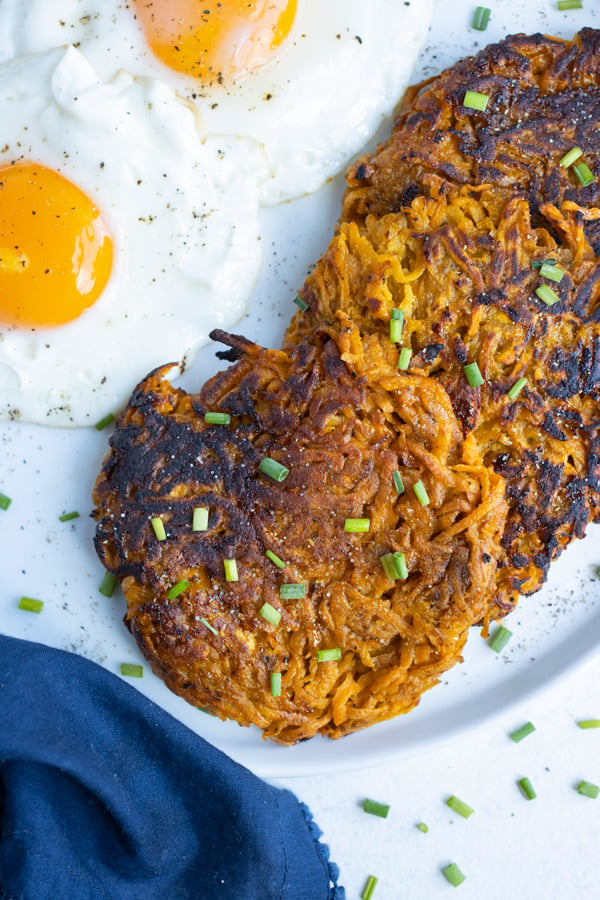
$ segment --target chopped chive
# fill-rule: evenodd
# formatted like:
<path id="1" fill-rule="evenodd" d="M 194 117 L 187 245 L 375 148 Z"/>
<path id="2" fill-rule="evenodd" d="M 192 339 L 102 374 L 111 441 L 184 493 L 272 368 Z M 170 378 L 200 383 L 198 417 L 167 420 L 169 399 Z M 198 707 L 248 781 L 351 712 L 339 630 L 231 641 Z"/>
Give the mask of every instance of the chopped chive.
<path id="1" fill-rule="evenodd" d="M 538 270 L 542 268 L 542 266 L 547 265 L 554 266 L 557 262 L 556 258 L 547 258 L 540 260 L 533 260 L 531 263 L 531 268 L 534 270 Z"/>
<path id="2" fill-rule="evenodd" d="M 235 559 L 224 559 L 223 562 L 226 582 L 236 582 L 240 579 L 238 577 L 237 564 Z"/>
<path id="3" fill-rule="evenodd" d="M 370 900 L 373 896 L 376 886 L 378 883 L 378 877 L 371 875 L 368 878 L 366 883 L 361 894 L 360 900 Z"/>
<path id="4" fill-rule="evenodd" d="M 96 430 L 101 431 L 113 422 L 115 421 L 115 417 L 113 413 L 109 413 L 98 421 L 94 426 Z"/>
<path id="5" fill-rule="evenodd" d="M 231 416 L 227 413 L 215 412 L 209 412 L 205 414 L 205 420 L 206 424 L 220 424 L 225 425 L 230 424 L 231 420 Z"/>
<path id="6" fill-rule="evenodd" d="M 572 148 L 560 159 L 559 164 L 560 167 L 566 168 L 570 166 L 578 159 L 582 156 L 583 152 L 580 147 L 576 146 Z"/>
<path id="7" fill-rule="evenodd" d="M 535 799 L 537 795 L 528 777 L 522 777 L 517 783 L 521 791 L 526 798 L 526 799 L 531 800 Z"/>
<path id="8" fill-rule="evenodd" d="M 305 595 L 305 587 L 304 583 L 287 583 L 280 586 L 279 594 L 281 599 L 304 599 Z"/>
<path id="9" fill-rule="evenodd" d="M 600 719 L 589 719 L 585 720 L 581 720 L 577 721 L 578 727 L 582 729 L 589 729 L 600 728 Z"/>
<path id="10" fill-rule="evenodd" d="M 80 514 L 76 510 L 71 512 L 62 514 L 58 518 L 60 522 L 65 522 L 73 520 L 79 518 Z"/>
<path id="11" fill-rule="evenodd" d="M 490 8 L 478 6 L 475 10 L 473 16 L 471 26 L 474 29 L 482 31 L 486 30 L 488 25 L 491 13 L 491 9 Z"/>
<path id="12" fill-rule="evenodd" d="M 286 467 L 269 457 L 264 457 L 259 464 L 259 470 L 270 477 L 277 482 L 281 482 L 286 479 L 290 471 Z"/>
<path id="13" fill-rule="evenodd" d="M 466 877 L 462 872 L 456 863 L 452 863 L 441 870 L 442 872 L 448 882 L 453 886 L 457 887 L 465 881 Z"/>
<path id="14" fill-rule="evenodd" d="M 557 8 L 561 11 L 565 11 L 583 8 L 583 4 L 582 0 L 557 0 Z"/>
<path id="15" fill-rule="evenodd" d="M 595 179 L 591 170 L 585 162 L 578 162 L 573 165 L 572 168 L 578 180 L 583 187 L 585 187 L 593 183 Z"/>
<path id="16" fill-rule="evenodd" d="M 258 614 L 270 624 L 276 627 L 279 623 L 281 619 L 281 613 L 269 603 L 265 601 Z"/>
<path id="17" fill-rule="evenodd" d="M 40 613 L 42 610 L 44 605 L 44 601 L 25 596 L 22 596 L 19 601 L 18 608 L 22 610 L 31 612 L 36 613 Z"/>
<path id="18" fill-rule="evenodd" d="M 308 303 L 299 295 L 294 298 L 293 302 L 297 305 L 299 309 L 303 312 L 307 311 L 309 307 Z"/>
<path id="19" fill-rule="evenodd" d="M 271 672 L 270 679 L 271 697 L 277 697 L 281 696 L 281 673 L 277 672 Z"/>
<path id="20" fill-rule="evenodd" d="M 10 506 L 12 502 L 11 498 L 4 494 L 0 493 L 0 509 L 6 511 Z"/>
<path id="21" fill-rule="evenodd" d="M 265 553 L 266 557 L 271 561 L 278 567 L 281 569 L 285 568 L 286 563 L 281 559 L 271 550 L 267 550 Z"/>
<path id="22" fill-rule="evenodd" d="M 393 481 L 397 494 L 400 495 L 404 493 L 405 489 L 401 474 L 398 470 L 393 473 Z"/>
<path id="23" fill-rule="evenodd" d="M 138 664 L 122 663 L 120 667 L 121 675 L 129 677 L 136 677 L 140 678 L 143 677 L 143 666 Z"/>
<path id="24" fill-rule="evenodd" d="M 556 292 L 546 284 L 541 284 L 535 291 L 536 296 L 548 306 L 551 306 L 560 301 L 560 298 Z"/>
<path id="25" fill-rule="evenodd" d="M 209 509 L 208 507 L 196 507 L 193 509 L 192 522 L 192 532 L 203 532 L 208 529 Z"/>
<path id="26" fill-rule="evenodd" d="M 553 265 L 545 261 L 544 262 L 539 271 L 540 276 L 548 279 L 556 283 L 560 283 L 560 282 L 566 273 L 564 269 L 556 265 Z"/>
<path id="27" fill-rule="evenodd" d="M 474 809 L 454 795 L 451 796 L 446 799 L 446 805 L 463 818 L 467 819 L 474 813 Z"/>
<path id="28" fill-rule="evenodd" d="M 109 598 L 113 596 L 115 590 L 118 583 L 117 579 L 112 572 L 106 571 L 104 574 L 102 579 L 98 588 L 99 593 Z"/>
<path id="29" fill-rule="evenodd" d="M 189 586 L 189 581 L 185 579 L 181 580 L 171 587 L 167 594 L 168 599 L 174 599 L 187 589 Z"/>
<path id="30" fill-rule="evenodd" d="M 479 111 L 485 111 L 489 99 L 489 95 L 473 91 L 468 90 L 465 94 L 463 102 L 463 106 L 466 108 L 473 109 Z"/>
<path id="31" fill-rule="evenodd" d="M 341 648 L 330 648 L 328 649 L 317 650 L 316 657 L 318 662 L 335 661 L 339 661 L 341 658 Z"/>
<path id="32" fill-rule="evenodd" d="M 345 518 L 344 530 L 348 533 L 364 533 L 370 530 L 370 518 Z"/>
<path id="33" fill-rule="evenodd" d="M 578 783 L 576 788 L 577 792 L 582 795 L 588 797 L 592 799 L 596 799 L 600 792 L 600 787 L 592 783 L 583 780 Z"/>
<path id="34" fill-rule="evenodd" d="M 489 647 L 493 650 L 498 653 L 506 646 L 512 636 L 512 631 L 501 625 L 497 629 L 494 634 L 488 642 Z"/>
<path id="35" fill-rule="evenodd" d="M 413 486 L 413 490 L 417 499 L 421 506 L 425 507 L 430 504 L 430 499 L 424 484 L 423 484 L 422 480 L 418 480 Z"/>
<path id="36" fill-rule="evenodd" d="M 362 805 L 364 812 L 383 818 L 387 818 L 390 809 L 390 805 L 381 803 L 367 798 L 365 798 Z"/>
<path id="37" fill-rule="evenodd" d="M 416 826 L 418 830 L 422 832 L 423 833 L 428 833 L 429 829 L 428 825 L 427 824 L 423 822 L 419 822 Z"/>
<path id="38" fill-rule="evenodd" d="M 397 368 L 402 371 L 408 370 L 413 353 L 412 348 L 408 347 L 402 347 L 400 352 L 399 357 Z"/>
<path id="39" fill-rule="evenodd" d="M 160 517 L 153 517 L 150 521 L 156 538 L 160 541 L 165 541 L 167 536 L 164 525 Z"/>
<path id="40" fill-rule="evenodd" d="M 394 343 L 399 343 L 401 340 L 404 322 L 404 312 L 401 310 L 393 308 L 390 321 L 390 340 Z"/>
<path id="41" fill-rule="evenodd" d="M 203 617 L 198 620 L 213 634 L 213 635 L 218 636 L 218 631 Z"/>
<path id="42" fill-rule="evenodd" d="M 484 383 L 484 379 L 476 362 L 467 364 L 463 367 L 465 375 L 469 384 L 472 388 L 476 388 Z"/>
<path id="43" fill-rule="evenodd" d="M 397 576 L 393 560 L 393 556 L 392 553 L 386 553 L 380 557 L 380 561 L 386 575 L 389 580 L 395 581 L 398 576 Z"/>
<path id="44" fill-rule="evenodd" d="M 534 725 L 530 722 L 528 722 L 513 732 L 509 734 L 510 739 L 517 743 L 519 742 L 531 734 L 536 730 Z"/>
<path id="45" fill-rule="evenodd" d="M 507 392 L 507 396 L 512 400 L 516 399 L 516 398 L 526 384 L 528 380 L 524 377 L 519 378 Z"/>
<path id="46" fill-rule="evenodd" d="M 392 554 L 394 568 L 399 579 L 404 580 L 408 579 L 408 570 L 406 565 L 405 554 L 402 552 L 397 551 Z"/>

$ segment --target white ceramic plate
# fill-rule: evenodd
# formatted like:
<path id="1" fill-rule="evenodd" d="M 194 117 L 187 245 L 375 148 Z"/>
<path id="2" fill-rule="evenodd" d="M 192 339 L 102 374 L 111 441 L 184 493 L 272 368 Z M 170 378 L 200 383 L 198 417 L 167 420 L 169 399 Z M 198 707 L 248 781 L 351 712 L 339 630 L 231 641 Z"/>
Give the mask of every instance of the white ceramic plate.
<path id="1" fill-rule="evenodd" d="M 133 685 L 199 734 L 259 774 L 273 778 L 361 767 L 424 749 L 474 727 L 545 685 L 594 652 L 600 641 L 600 582 L 595 575 L 595 565 L 600 563 L 600 530 L 592 526 L 586 539 L 571 547 L 555 565 L 545 590 L 523 602 L 506 623 L 515 635 L 502 654 L 493 653 L 474 628 L 465 655 L 465 663 L 449 672 L 443 683 L 425 695 L 419 708 L 407 715 L 338 741 L 317 739 L 288 749 L 264 742 L 259 731 L 221 722 L 199 712 L 174 695 L 145 667 L 145 675 Z M 0 580 L 0 628 L 5 633 L 77 652 L 118 673 L 121 662 L 141 661 L 137 648 L 122 623 L 125 603 L 118 591 L 110 601 L 97 592 L 103 572 L 92 547 L 93 523 L 89 518 L 92 486 L 106 448 L 107 434 L 88 430 L 56 430 L 12 424 L 0 425 L 0 490 L 14 498 L 10 509 L 0 513 L 2 573 Z M 277 346 L 293 309 L 292 300 L 309 267 L 325 248 L 338 214 L 343 184 L 341 177 L 314 196 L 263 213 L 264 273 L 254 295 L 248 316 L 234 329 L 267 346 Z M 555 0 L 536 0 L 526 9 L 516 0 L 494 6 L 488 30 L 483 34 L 468 28 L 475 4 L 465 0 L 437 0 L 430 40 L 421 57 L 414 79 L 427 77 L 488 42 L 518 31 L 541 31 L 569 38 L 583 25 L 600 26 L 600 16 L 592 0 L 584 0 L 585 10 L 558 13 Z M 212 348 L 206 348 L 183 382 L 191 388 L 219 368 Z M 40 616 L 20 611 L 16 605 L 23 594 L 46 601 Z M 60 524 L 59 514 L 78 509 L 81 518 Z"/>

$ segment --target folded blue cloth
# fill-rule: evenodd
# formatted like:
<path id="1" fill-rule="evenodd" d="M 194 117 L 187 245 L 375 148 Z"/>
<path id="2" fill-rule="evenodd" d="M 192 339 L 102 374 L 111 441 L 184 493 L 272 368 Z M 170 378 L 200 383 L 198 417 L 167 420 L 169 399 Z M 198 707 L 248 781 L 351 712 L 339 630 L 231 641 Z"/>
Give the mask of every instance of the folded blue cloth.
<path id="1" fill-rule="evenodd" d="M 0 635 L 0 896 L 6 900 L 173 900 L 188 898 L 203 900 L 343 900 L 344 890 L 336 885 L 338 874 L 307 808 L 290 792 L 266 784 L 186 728 L 131 687 L 97 665 L 75 655 Z"/>

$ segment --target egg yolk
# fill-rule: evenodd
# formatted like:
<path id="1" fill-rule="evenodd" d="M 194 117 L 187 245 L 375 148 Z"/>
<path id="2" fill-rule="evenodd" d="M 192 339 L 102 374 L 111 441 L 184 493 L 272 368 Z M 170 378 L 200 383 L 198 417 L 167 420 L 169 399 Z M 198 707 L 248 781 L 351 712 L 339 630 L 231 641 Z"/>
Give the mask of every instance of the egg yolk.
<path id="1" fill-rule="evenodd" d="M 270 62 L 277 55 L 293 27 L 298 0 L 222 0 L 218 2 L 201 0 L 134 0 L 134 5 L 149 46 L 158 58 L 172 69 L 196 77 L 204 83 L 234 83 L 254 70 Z"/>
<path id="2" fill-rule="evenodd" d="M 112 240 L 97 208 L 83 192 L 57 172 L 31 162 L 0 167 L 0 323 L 7 326 L 28 327 L 54 327 L 73 320 L 98 299 L 109 278 L 112 264 Z"/>

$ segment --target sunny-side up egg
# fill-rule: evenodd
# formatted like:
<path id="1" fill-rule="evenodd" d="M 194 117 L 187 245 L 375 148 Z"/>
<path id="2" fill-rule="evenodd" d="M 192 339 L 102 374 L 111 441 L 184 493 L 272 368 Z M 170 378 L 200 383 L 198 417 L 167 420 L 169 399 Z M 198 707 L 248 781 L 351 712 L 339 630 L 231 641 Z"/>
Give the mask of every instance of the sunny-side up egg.
<path id="1" fill-rule="evenodd" d="M 198 102 L 210 132 L 249 135 L 263 143 L 273 170 L 272 178 L 265 182 L 261 201 L 269 205 L 316 190 L 351 161 L 392 111 L 405 86 L 429 24 L 432 0 L 222 0 L 51 0 L 0 0 L 0 58 L 42 50 L 64 42 L 76 43 L 105 78 L 119 68 L 161 76 L 185 96 Z"/>
<path id="2" fill-rule="evenodd" d="M 251 140 L 205 136 L 197 109 L 154 78 L 135 79 L 122 70 L 110 83 L 101 81 L 87 60 L 74 47 L 61 47 L 39 56 L 21 57 L 0 68 L 0 418 L 64 426 L 93 424 L 123 405 L 137 381 L 155 366 L 171 361 L 181 363 L 215 326 L 228 328 L 241 318 L 261 265 L 258 224 L 258 183 L 266 174 L 263 149 Z"/>

